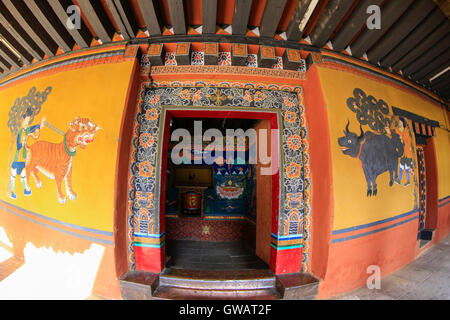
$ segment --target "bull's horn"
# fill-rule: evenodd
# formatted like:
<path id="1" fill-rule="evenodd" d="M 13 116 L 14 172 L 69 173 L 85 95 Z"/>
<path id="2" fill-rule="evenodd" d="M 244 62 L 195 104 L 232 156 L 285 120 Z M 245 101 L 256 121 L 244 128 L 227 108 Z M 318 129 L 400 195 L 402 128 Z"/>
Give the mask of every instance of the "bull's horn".
<path id="1" fill-rule="evenodd" d="M 363 128 L 362 130 L 362 125 L 360 125 L 360 129 L 361 133 L 359 137 L 357 138 L 360 139 L 363 137 L 364 133 Z"/>
<path id="2" fill-rule="evenodd" d="M 345 132 L 347 133 L 345 134 L 349 133 L 349 119 L 348 122 L 346 126 Z"/>

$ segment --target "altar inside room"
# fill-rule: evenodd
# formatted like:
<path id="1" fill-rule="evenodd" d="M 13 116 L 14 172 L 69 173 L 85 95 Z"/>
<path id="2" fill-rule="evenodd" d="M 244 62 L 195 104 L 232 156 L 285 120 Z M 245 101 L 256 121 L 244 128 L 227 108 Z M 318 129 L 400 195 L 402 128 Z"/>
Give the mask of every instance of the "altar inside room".
<path id="1" fill-rule="evenodd" d="M 255 269 L 268 268 L 268 265 L 255 255 L 256 241 L 256 183 L 256 164 L 249 164 L 249 139 L 246 137 L 244 145 L 237 146 L 238 142 L 236 138 L 232 158 L 225 159 L 227 152 L 211 153 L 212 163 L 204 157 L 205 149 L 212 141 L 203 141 L 200 152 L 191 142 L 188 155 L 179 152 L 181 143 L 186 145 L 186 141 L 178 140 L 169 142 L 168 149 L 165 209 L 167 267 L 210 270 L 245 269 Z M 201 123 L 202 136 L 209 129 L 219 129 L 222 133 L 224 150 L 227 129 L 240 129 L 244 131 L 255 126 L 261 120 L 249 119 L 199 118 L 171 118 L 170 134 L 179 129 L 188 130 L 194 143 L 194 125 Z M 180 163 L 174 163 L 173 152 L 183 156 Z"/>

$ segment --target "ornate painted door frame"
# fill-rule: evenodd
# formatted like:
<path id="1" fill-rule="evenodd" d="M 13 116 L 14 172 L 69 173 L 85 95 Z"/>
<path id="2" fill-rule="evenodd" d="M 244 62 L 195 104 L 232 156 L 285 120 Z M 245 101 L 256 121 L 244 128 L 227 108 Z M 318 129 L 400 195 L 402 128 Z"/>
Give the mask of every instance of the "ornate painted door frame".
<path id="1" fill-rule="evenodd" d="M 301 87 L 292 87 L 280 88 L 271 84 L 268 88 L 255 88 L 254 84 L 218 83 L 207 83 L 201 81 L 194 83 L 181 83 L 177 82 L 160 84 L 153 83 L 152 87 L 144 87 L 141 91 L 140 102 L 136 116 L 130 171 L 128 221 L 130 267 L 159 273 L 164 265 L 164 221 L 160 215 L 161 206 L 160 195 L 163 190 L 158 189 L 161 183 L 161 157 L 164 151 L 162 142 L 163 130 L 168 130 L 167 119 L 164 114 L 170 109 L 183 110 L 213 110 L 217 111 L 229 109 L 241 113 L 240 117 L 251 112 L 267 112 L 278 113 L 277 121 L 280 129 L 280 173 L 278 181 L 279 197 L 276 202 L 279 208 L 277 219 L 278 223 L 273 229 L 271 247 L 272 260 L 277 262 L 270 267 L 277 273 L 298 272 L 308 259 L 308 250 L 302 250 L 304 240 L 309 234 L 309 179 L 307 134 Z M 291 228 L 292 215 L 298 217 L 299 228 Z M 289 234 L 290 230 L 297 230 L 297 234 Z"/>

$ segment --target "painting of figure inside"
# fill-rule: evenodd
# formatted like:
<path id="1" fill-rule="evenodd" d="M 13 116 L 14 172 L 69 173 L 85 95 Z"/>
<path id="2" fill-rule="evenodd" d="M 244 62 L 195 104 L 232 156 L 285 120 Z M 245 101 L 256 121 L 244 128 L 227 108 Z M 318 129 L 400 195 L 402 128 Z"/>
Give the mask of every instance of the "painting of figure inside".
<path id="1" fill-rule="evenodd" d="M 69 125 L 67 131 L 63 132 L 55 127 L 43 117 L 39 124 L 32 125 L 32 121 L 39 113 L 52 88 L 48 87 L 43 93 L 39 92 L 33 87 L 27 96 L 16 100 L 9 112 L 10 117 L 8 122 L 14 143 L 11 147 L 14 154 L 11 166 L 11 177 L 9 186 L 10 190 L 9 196 L 13 199 L 18 199 L 15 190 L 16 178 L 19 174 L 24 196 L 31 196 L 30 177 L 33 177 L 37 189 L 42 187 L 42 181 L 39 176 L 40 173 L 51 179 L 55 180 L 58 201 L 63 205 L 66 201 L 66 197 L 63 193 L 62 186 L 64 181 L 67 197 L 71 200 L 76 200 L 76 195 L 72 187 L 72 163 L 78 147 L 85 149 L 87 145 L 93 142 L 96 131 L 102 129 L 87 118 L 76 117 Z M 40 133 L 46 126 L 61 137 L 59 143 L 53 143 L 39 139 Z M 17 130 L 16 139 L 13 135 Z"/>

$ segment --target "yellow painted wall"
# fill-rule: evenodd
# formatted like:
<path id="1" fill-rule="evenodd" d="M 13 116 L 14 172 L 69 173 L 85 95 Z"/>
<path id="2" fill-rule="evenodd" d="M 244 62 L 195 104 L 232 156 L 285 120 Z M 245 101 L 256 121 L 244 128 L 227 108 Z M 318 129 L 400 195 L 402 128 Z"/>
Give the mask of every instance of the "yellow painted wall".
<path id="1" fill-rule="evenodd" d="M 359 160 L 343 154 L 338 144 L 337 139 L 342 136 L 348 120 L 350 120 L 350 131 L 360 134 L 359 124 L 354 113 L 347 106 L 347 99 L 353 96 L 353 91 L 356 87 L 361 89 L 368 95 L 372 95 L 377 99 L 383 99 L 389 106 L 392 114 L 392 106 L 415 113 L 421 116 L 440 122 L 441 128 L 436 129 L 435 143 L 437 156 L 439 179 L 439 199 L 450 195 L 449 157 L 450 153 L 446 114 L 443 109 L 430 102 L 407 91 L 398 89 L 383 82 L 370 79 L 350 72 L 335 70 L 323 66 L 318 68 L 319 74 L 327 109 L 330 129 L 334 197 L 335 201 L 334 207 L 335 212 L 333 230 L 355 226 L 377 221 L 414 210 L 416 203 L 415 192 L 419 192 L 414 183 L 407 187 L 395 184 L 390 188 L 389 183 L 389 173 L 385 172 L 377 177 L 378 193 L 377 197 L 366 197 L 367 186 L 363 171 Z M 371 129 L 366 125 L 362 127 L 365 132 Z M 417 179 L 417 171 L 414 171 L 414 179 Z"/>
<path id="2" fill-rule="evenodd" d="M 438 199 L 442 199 L 450 195 L 450 134 L 448 130 L 444 128 L 440 128 L 435 130 L 435 134 L 434 138 L 436 149 L 436 158 L 438 169 Z"/>
<path id="3" fill-rule="evenodd" d="M 119 63 L 101 64 L 39 77 L 4 89 L 0 88 L 0 156 L 0 199 L 16 206 L 60 221 L 77 225 L 111 232 L 113 228 L 114 184 L 120 125 L 133 64 L 133 60 Z M 10 166 L 12 137 L 7 125 L 9 111 L 16 99 L 26 96 L 32 87 L 41 92 L 48 87 L 52 89 L 32 125 L 40 123 L 43 116 L 51 124 L 66 133 L 68 125 L 75 117 L 88 118 L 103 129 L 96 132 L 94 141 L 82 150 L 79 146 L 73 159 L 72 186 L 78 197 L 73 201 L 67 199 L 65 204 L 60 204 L 57 197 L 55 181 L 40 174 L 43 184 L 41 189 L 37 188 L 33 178 L 30 179 L 31 196 L 25 198 L 19 176 L 17 176 L 15 184 L 16 199 L 10 198 L 8 188 L 11 172 Z M 41 131 L 39 139 L 60 144 L 64 137 L 45 126 Z M 66 194 L 65 185 L 62 191 Z"/>

